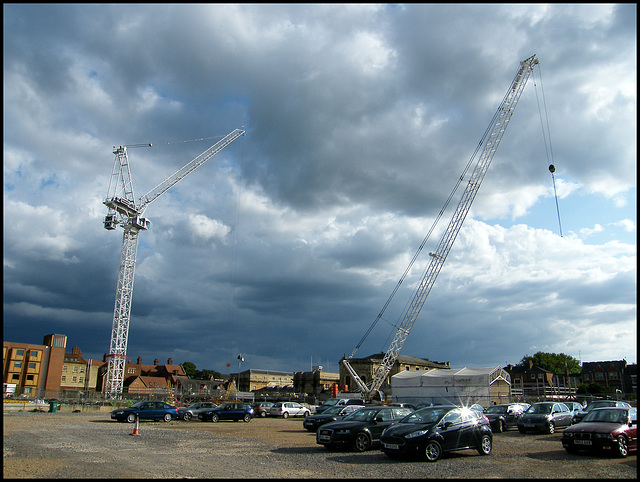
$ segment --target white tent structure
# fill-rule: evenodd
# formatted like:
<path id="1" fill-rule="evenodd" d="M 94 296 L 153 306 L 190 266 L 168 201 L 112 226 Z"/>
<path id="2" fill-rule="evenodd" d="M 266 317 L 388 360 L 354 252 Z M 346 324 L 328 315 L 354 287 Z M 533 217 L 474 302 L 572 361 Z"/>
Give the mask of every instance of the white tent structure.
<path id="1" fill-rule="evenodd" d="M 468 368 L 452 369 L 440 369 L 409 371 L 401 372 L 391 377 L 392 401 L 416 404 L 423 403 L 443 404 L 448 403 L 464 405 L 481 404 L 484 408 L 494 403 L 506 403 L 510 401 L 510 391 L 511 381 L 509 373 L 500 367 L 472 369 Z"/>

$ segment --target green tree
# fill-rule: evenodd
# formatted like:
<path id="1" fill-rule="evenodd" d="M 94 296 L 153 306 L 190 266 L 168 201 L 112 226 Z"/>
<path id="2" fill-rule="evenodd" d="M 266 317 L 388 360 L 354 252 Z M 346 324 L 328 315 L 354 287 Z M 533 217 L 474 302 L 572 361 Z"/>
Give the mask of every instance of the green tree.
<path id="1" fill-rule="evenodd" d="M 185 362 L 181 365 L 186 375 L 190 378 L 194 378 L 194 377 L 196 370 L 196 366 L 194 363 L 190 362 Z"/>
<path id="2" fill-rule="evenodd" d="M 565 374 L 568 368 L 569 374 L 577 375 L 581 373 L 581 367 L 580 362 L 576 359 L 563 353 L 558 354 L 542 352 L 538 352 L 531 356 L 526 354 L 517 366 L 528 368 L 529 364 L 529 360 L 532 360 L 534 365 L 551 372 L 555 374 Z"/>

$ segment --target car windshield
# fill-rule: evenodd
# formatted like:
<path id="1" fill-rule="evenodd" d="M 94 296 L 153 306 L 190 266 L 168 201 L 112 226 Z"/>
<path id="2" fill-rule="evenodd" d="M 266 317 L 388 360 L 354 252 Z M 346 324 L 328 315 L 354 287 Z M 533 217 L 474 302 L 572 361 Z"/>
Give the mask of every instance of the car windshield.
<path id="1" fill-rule="evenodd" d="M 336 399 L 330 399 L 322 403 L 323 406 L 333 406 L 337 404 L 338 402 L 338 400 Z"/>
<path id="2" fill-rule="evenodd" d="M 552 404 L 534 404 L 528 409 L 526 413 L 531 414 L 550 414 L 552 410 Z"/>
<path id="3" fill-rule="evenodd" d="M 344 407 L 342 406 L 333 406 L 321 413 L 324 415 L 338 414 L 342 411 Z"/>
<path id="4" fill-rule="evenodd" d="M 627 410 L 619 410 L 599 409 L 597 410 L 592 410 L 584 417 L 583 422 L 591 422 L 614 423 L 626 423 L 627 417 Z"/>
<path id="5" fill-rule="evenodd" d="M 129 408 L 133 408 L 136 409 L 144 407 L 142 406 L 147 402 L 141 401 L 139 402 L 137 402 L 130 406 Z"/>
<path id="6" fill-rule="evenodd" d="M 507 413 L 507 406 L 489 406 L 485 411 L 485 413 L 490 414 L 503 414 Z"/>
<path id="7" fill-rule="evenodd" d="M 367 422 L 372 421 L 377 414 L 381 409 L 361 409 L 348 415 L 342 421 L 361 421 Z"/>
<path id="8" fill-rule="evenodd" d="M 407 416 L 402 419 L 399 423 L 419 423 L 417 424 L 435 423 L 442 418 L 445 414 L 451 410 L 451 407 L 427 407 L 414 412 Z"/>

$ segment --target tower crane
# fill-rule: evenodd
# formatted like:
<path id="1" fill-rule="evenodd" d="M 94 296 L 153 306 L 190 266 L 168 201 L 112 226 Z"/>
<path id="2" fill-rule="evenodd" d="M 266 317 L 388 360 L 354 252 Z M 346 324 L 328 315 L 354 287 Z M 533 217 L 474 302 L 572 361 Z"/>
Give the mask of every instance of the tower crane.
<path id="1" fill-rule="evenodd" d="M 539 60 L 534 55 L 520 63 L 520 67 L 478 147 L 484 146 L 456 209 L 434 252 L 430 253 L 431 259 L 426 271 L 413 296 L 404 311 L 395 335 L 383 357 L 382 362 L 375 372 L 369 385 L 365 383 L 350 364 L 355 352 L 341 361 L 355 382 L 359 390 L 367 399 L 371 399 L 378 391 L 395 363 L 404 344 L 430 292 L 469 211 L 515 109 L 529 77 Z"/>
<path id="2" fill-rule="evenodd" d="M 104 220 L 104 229 L 115 230 L 119 224 L 124 230 L 117 286 L 107 371 L 103 393 L 112 398 L 118 398 L 122 395 L 124 376 L 133 285 L 139 233 L 148 229 L 151 222 L 143 216 L 149 205 L 165 192 L 239 137 L 245 134 L 244 130 L 236 129 L 202 153 L 141 197 L 136 202 L 126 146 L 114 147 L 115 159 L 107 196 L 104 202 L 108 209 L 108 213 Z"/>

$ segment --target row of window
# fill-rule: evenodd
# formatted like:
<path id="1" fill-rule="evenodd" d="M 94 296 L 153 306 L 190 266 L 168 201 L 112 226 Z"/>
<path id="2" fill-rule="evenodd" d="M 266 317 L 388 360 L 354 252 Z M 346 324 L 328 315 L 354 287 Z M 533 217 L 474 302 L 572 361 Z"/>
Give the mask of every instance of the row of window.
<path id="1" fill-rule="evenodd" d="M 84 377 L 79 377 L 73 376 L 71 382 L 74 383 L 84 383 Z M 66 382 L 66 376 L 62 376 L 61 378 L 61 382 L 64 383 Z"/>
<path id="2" fill-rule="evenodd" d="M 85 367 L 83 366 L 77 367 L 79 366 L 74 366 L 73 368 L 73 372 L 76 373 L 79 371 L 80 373 L 84 373 L 85 369 Z M 62 370 L 63 372 L 67 372 L 67 365 L 63 365 Z"/>
<path id="3" fill-rule="evenodd" d="M 23 368 L 22 367 L 22 362 L 20 361 L 15 361 L 14 363 L 13 361 L 14 367 L 14 368 L 19 369 Z M 28 369 L 35 369 L 36 367 L 36 363 L 34 362 L 28 362 Z"/>
<path id="4" fill-rule="evenodd" d="M 18 357 L 23 357 L 24 355 L 24 349 L 16 349 L 15 352 L 15 356 Z M 36 350 L 30 350 L 30 355 L 28 355 L 32 358 L 37 358 L 38 356 L 38 351 Z"/>

